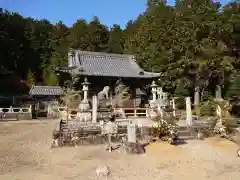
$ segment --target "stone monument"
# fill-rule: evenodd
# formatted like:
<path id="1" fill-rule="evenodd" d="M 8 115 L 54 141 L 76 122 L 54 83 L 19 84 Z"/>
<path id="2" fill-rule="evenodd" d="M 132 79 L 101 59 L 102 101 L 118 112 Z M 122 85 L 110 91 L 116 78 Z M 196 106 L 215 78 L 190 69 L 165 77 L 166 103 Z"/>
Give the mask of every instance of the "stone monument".
<path id="1" fill-rule="evenodd" d="M 215 94 L 216 101 L 217 99 L 219 101 L 220 99 L 220 101 L 224 99 L 222 99 L 222 93 L 221 88 L 218 84 L 216 87 Z"/>
<path id="2" fill-rule="evenodd" d="M 129 121 L 129 124 L 127 126 L 127 141 L 125 143 L 124 147 L 127 153 L 134 154 L 141 154 L 145 152 L 145 150 L 141 143 L 137 141 L 136 134 L 136 124 L 131 121 Z"/>
<path id="3" fill-rule="evenodd" d="M 176 117 L 176 109 L 175 98 L 173 98 L 171 102 L 172 104 L 173 112 L 173 116 Z"/>
<path id="4" fill-rule="evenodd" d="M 186 97 L 186 112 L 187 116 L 186 119 L 186 123 L 188 126 L 192 126 L 192 114 L 191 105 L 191 101 L 190 97 Z"/>
<path id="5" fill-rule="evenodd" d="M 92 97 L 92 122 L 97 122 L 97 110 L 98 104 L 97 97 L 98 96 L 94 95 Z"/>
<path id="6" fill-rule="evenodd" d="M 110 151 L 108 152 L 111 152 L 113 149 L 112 142 L 112 138 L 113 134 L 116 134 L 118 130 L 118 126 L 117 125 L 114 121 L 115 121 L 115 117 L 113 117 L 115 116 L 111 117 L 110 121 L 107 122 L 101 125 L 102 127 L 102 132 L 101 132 L 102 134 L 107 135 L 107 144 L 105 149 Z"/>
<path id="7" fill-rule="evenodd" d="M 198 86 L 195 88 L 194 99 L 194 109 L 197 116 L 200 116 L 200 90 Z"/>
<path id="8" fill-rule="evenodd" d="M 131 120 L 127 127 L 127 136 L 128 138 L 127 139 L 129 143 L 136 143 L 136 126 Z"/>

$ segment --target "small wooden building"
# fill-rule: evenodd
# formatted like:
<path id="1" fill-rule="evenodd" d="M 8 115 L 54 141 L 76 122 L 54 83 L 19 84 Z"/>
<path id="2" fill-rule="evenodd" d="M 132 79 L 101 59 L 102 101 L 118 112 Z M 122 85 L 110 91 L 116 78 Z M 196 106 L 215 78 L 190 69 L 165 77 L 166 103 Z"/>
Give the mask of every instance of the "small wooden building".
<path id="1" fill-rule="evenodd" d="M 59 80 L 59 84 L 62 85 L 68 79 L 72 76 L 76 76 L 80 77 L 80 82 L 83 82 L 86 77 L 91 84 L 89 93 L 96 93 L 100 92 L 104 86 L 109 86 L 113 96 L 116 83 L 119 79 L 127 86 L 131 89 L 133 102 L 134 106 L 139 106 L 136 103 L 135 99 L 137 95 L 136 89 L 151 83 L 152 81 L 157 79 L 160 77 L 160 73 L 147 72 L 140 68 L 140 67 L 136 62 L 135 56 L 131 55 L 115 54 L 95 52 L 84 51 L 78 50 L 71 50 L 68 54 L 68 67 L 60 67 L 56 70 L 60 75 Z M 91 94 L 88 96 L 91 97 Z"/>
<path id="2" fill-rule="evenodd" d="M 59 86 L 32 86 L 32 87 L 29 92 L 30 97 L 34 100 L 33 109 L 36 111 L 32 113 L 37 115 L 35 116 L 49 116 L 51 113 L 49 109 L 50 109 L 49 107 L 57 106 L 59 98 L 64 94 L 63 89 Z"/>

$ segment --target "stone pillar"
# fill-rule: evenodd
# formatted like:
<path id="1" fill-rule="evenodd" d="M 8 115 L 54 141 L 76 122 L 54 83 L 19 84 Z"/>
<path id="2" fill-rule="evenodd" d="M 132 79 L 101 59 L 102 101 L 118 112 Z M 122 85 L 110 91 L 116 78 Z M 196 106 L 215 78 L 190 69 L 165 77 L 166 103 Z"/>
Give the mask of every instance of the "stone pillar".
<path id="1" fill-rule="evenodd" d="M 186 115 L 187 115 L 186 119 L 186 123 L 188 126 L 192 126 L 192 114 L 191 105 L 191 101 L 190 97 L 186 97 Z"/>
<path id="2" fill-rule="evenodd" d="M 218 105 L 216 109 L 216 113 L 219 119 L 218 120 L 219 123 L 222 124 L 222 110 L 220 106 Z"/>
<path id="3" fill-rule="evenodd" d="M 97 107 L 98 105 L 97 104 L 98 100 L 97 102 L 97 97 L 95 94 L 92 98 L 92 121 L 93 123 L 97 122 Z"/>
<path id="4" fill-rule="evenodd" d="M 175 118 L 176 116 L 176 109 L 175 98 L 173 98 L 172 101 L 173 115 Z"/>
<path id="5" fill-rule="evenodd" d="M 222 95 L 221 88 L 218 84 L 216 87 L 215 94 L 216 101 L 217 100 L 222 100 Z"/>
<path id="6" fill-rule="evenodd" d="M 162 95 L 162 101 L 163 99 L 162 103 L 163 101 L 163 107 L 165 107 L 169 105 L 168 102 L 168 95 L 165 91 Z"/>
<path id="7" fill-rule="evenodd" d="M 129 123 L 127 127 L 127 136 L 128 138 L 127 139 L 129 143 L 136 143 L 136 125 L 134 123 L 130 122 Z"/>
<path id="8" fill-rule="evenodd" d="M 153 81 L 151 86 L 152 88 L 153 101 L 156 101 L 157 99 L 156 92 L 157 94 L 157 86 L 155 82 L 156 81 Z"/>
<path id="9" fill-rule="evenodd" d="M 83 84 L 82 82 L 83 88 L 84 89 L 82 89 L 84 93 L 84 97 L 82 102 L 87 103 L 88 101 L 88 89 L 89 91 L 88 87 L 90 83 L 88 82 L 87 78 L 85 78 Z"/>
<path id="10" fill-rule="evenodd" d="M 195 88 L 194 99 L 194 106 L 195 112 L 197 116 L 200 116 L 200 97 L 199 88 L 197 87 Z"/>

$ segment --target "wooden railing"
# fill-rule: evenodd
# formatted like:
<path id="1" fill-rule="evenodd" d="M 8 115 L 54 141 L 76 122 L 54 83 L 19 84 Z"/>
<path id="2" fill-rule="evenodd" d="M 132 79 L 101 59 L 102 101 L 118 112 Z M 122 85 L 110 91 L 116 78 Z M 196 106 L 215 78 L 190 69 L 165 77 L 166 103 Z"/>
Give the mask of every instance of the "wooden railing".
<path id="1" fill-rule="evenodd" d="M 127 117 L 147 117 L 149 116 L 149 112 L 148 108 L 116 108 L 115 107 L 114 112 L 123 116 L 126 118 Z"/>
<path id="2" fill-rule="evenodd" d="M 114 113 L 118 115 L 118 116 L 123 118 L 132 117 L 149 117 L 149 109 L 147 108 L 114 108 Z M 68 109 L 69 113 L 69 119 L 75 119 L 77 115 L 78 110 L 74 109 Z M 60 117 L 65 117 L 67 116 L 66 107 L 59 107 L 58 109 L 60 113 Z M 90 112 L 89 110 L 88 112 Z"/>

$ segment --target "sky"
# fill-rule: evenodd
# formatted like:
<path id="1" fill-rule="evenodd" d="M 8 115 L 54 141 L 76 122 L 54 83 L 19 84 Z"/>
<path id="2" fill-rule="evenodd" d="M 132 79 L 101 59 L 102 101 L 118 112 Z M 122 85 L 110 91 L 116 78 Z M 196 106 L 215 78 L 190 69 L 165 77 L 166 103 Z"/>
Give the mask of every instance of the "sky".
<path id="1" fill-rule="evenodd" d="M 65 24 L 70 27 L 77 19 L 83 18 L 88 21 L 92 20 L 93 16 L 97 16 L 101 22 L 109 27 L 114 24 L 120 24 L 123 29 L 128 21 L 136 19 L 138 15 L 144 11 L 146 6 L 146 0 L 0 0 L 0 8 L 6 9 L 11 12 L 16 12 L 20 14 L 25 17 L 31 17 L 35 19 L 48 19 L 51 23 L 55 24 L 61 20 Z M 224 4 L 225 4 L 231 0 L 217 0 Z M 175 0 L 168 0 L 168 4 L 174 4 Z"/>

